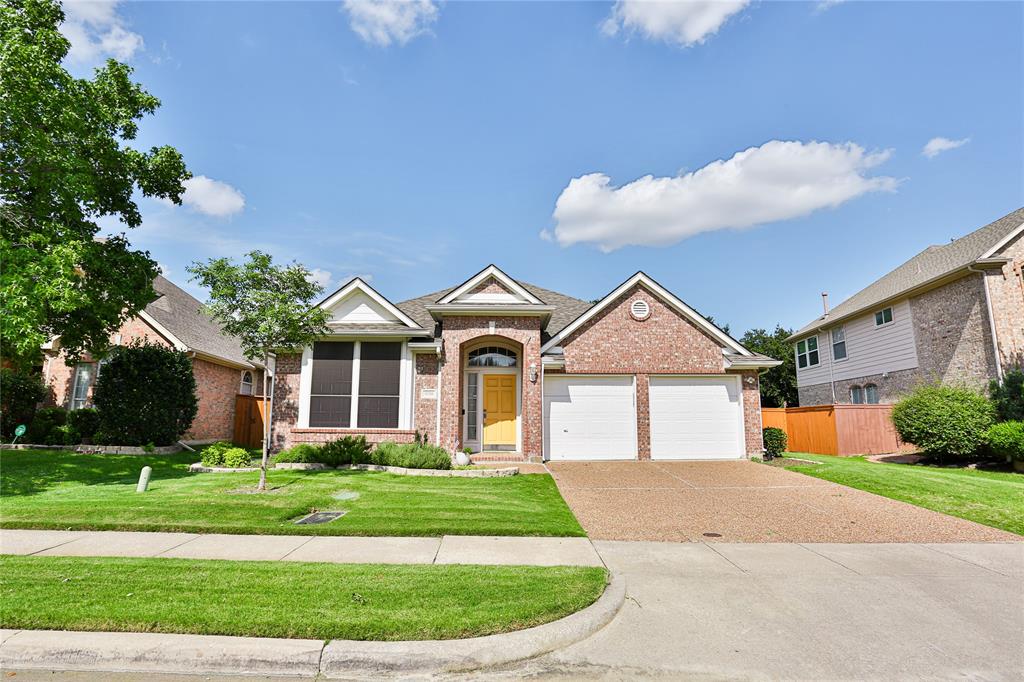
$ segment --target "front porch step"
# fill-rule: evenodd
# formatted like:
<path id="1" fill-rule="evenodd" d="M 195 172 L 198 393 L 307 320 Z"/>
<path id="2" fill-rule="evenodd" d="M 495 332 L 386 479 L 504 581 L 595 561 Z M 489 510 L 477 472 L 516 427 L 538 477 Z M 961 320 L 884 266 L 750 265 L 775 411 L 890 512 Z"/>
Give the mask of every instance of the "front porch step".
<path id="1" fill-rule="evenodd" d="M 491 452 L 486 452 L 471 454 L 470 459 L 472 463 L 509 462 L 528 462 L 529 458 L 525 454 L 517 452 L 489 451 Z"/>

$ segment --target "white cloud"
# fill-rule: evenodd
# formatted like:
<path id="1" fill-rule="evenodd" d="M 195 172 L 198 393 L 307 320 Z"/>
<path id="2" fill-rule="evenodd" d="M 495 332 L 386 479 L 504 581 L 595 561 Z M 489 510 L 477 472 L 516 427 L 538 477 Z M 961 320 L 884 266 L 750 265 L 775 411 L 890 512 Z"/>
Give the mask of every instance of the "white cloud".
<path id="1" fill-rule="evenodd" d="M 200 174 L 184 182 L 185 192 L 182 197 L 183 203 L 204 214 L 219 217 L 225 217 L 241 211 L 245 205 L 245 199 L 242 193 L 230 185 L 210 178 Z"/>
<path id="2" fill-rule="evenodd" d="M 314 283 L 327 290 L 332 281 L 332 272 L 317 268 L 313 268 L 310 272 L 309 280 Z"/>
<path id="3" fill-rule="evenodd" d="M 437 5 L 431 0 L 344 0 L 342 8 L 349 15 L 351 28 L 366 42 L 386 47 L 394 42 L 403 45 L 419 35 L 429 31 L 430 25 L 436 21 L 439 13 Z"/>
<path id="4" fill-rule="evenodd" d="M 167 278 L 171 278 L 172 269 L 162 262 L 158 262 L 157 267 L 160 274 Z"/>
<path id="5" fill-rule="evenodd" d="M 71 44 L 68 56 L 72 62 L 83 63 L 93 62 L 111 57 L 120 61 L 127 61 L 139 50 L 143 48 L 144 42 L 142 36 L 127 29 L 123 19 L 118 13 L 119 0 L 99 1 L 63 0 L 62 4 L 65 14 L 65 20 L 60 29 Z"/>
<path id="6" fill-rule="evenodd" d="M 616 35 L 621 31 L 628 34 L 637 33 L 649 39 L 662 41 L 686 47 L 705 42 L 710 36 L 714 35 L 727 20 L 747 6 L 751 0 L 619 0 L 613 8 L 611 14 L 602 25 L 602 31 L 608 35 Z"/>
<path id="7" fill-rule="evenodd" d="M 815 7 L 815 13 L 821 13 L 826 11 L 842 3 L 846 2 L 846 0 L 819 0 Z"/>
<path id="8" fill-rule="evenodd" d="M 928 141 L 922 150 L 922 154 L 927 158 L 931 159 L 943 152 L 958 148 L 965 145 L 970 141 L 969 137 L 958 140 L 954 140 L 943 137 L 935 137 Z"/>
<path id="9" fill-rule="evenodd" d="M 590 242 L 607 252 L 629 245 L 667 246 L 699 233 L 731 228 L 741 228 L 804 216 L 822 208 L 834 207 L 869 192 L 894 191 L 898 183 L 893 177 L 867 176 L 867 171 L 889 159 L 891 151 L 867 152 L 859 145 L 792 141 L 771 141 L 738 153 L 728 160 L 717 160 L 696 171 L 673 177 L 646 176 L 616 188 L 604 173 L 593 173 L 572 179 L 557 199 L 553 215 L 556 225 L 553 231 L 544 231 L 541 236 L 565 246 Z"/>

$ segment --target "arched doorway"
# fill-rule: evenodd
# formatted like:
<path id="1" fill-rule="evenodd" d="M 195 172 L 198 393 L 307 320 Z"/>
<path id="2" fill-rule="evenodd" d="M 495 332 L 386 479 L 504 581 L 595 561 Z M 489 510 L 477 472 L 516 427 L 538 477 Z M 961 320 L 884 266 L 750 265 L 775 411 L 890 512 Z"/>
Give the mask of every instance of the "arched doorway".
<path id="1" fill-rule="evenodd" d="M 463 414 L 462 432 L 465 446 L 476 452 L 497 451 L 521 451 L 520 417 L 521 413 L 521 351 L 517 343 L 495 339 L 479 340 L 467 345 L 463 360 L 462 410 Z"/>

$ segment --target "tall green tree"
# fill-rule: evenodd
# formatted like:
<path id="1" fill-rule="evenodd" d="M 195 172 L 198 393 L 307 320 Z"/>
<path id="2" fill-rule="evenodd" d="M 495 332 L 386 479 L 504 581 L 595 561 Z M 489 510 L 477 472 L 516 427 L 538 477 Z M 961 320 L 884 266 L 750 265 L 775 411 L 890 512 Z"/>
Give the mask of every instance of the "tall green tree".
<path id="1" fill-rule="evenodd" d="M 782 407 L 798 405 L 798 397 L 795 360 L 792 345 L 786 340 L 793 332 L 778 325 L 771 333 L 763 329 L 753 329 L 746 332 L 739 341 L 750 350 L 782 361 L 781 365 L 771 368 L 760 376 L 760 385 L 762 404 L 766 407 Z"/>
<path id="2" fill-rule="evenodd" d="M 245 355 L 251 360 L 262 362 L 267 369 L 275 351 L 299 348 L 310 344 L 318 337 L 328 332 L 327 322 L 328 312 L 314 305 L 322 291 L 321 286 L 313 282 L 310 271 L 300 264 L 274 265 L 270 255 L 252 250 L 244 263 L 237 264 L 226 258 L 211 259 L 204 263 L 194 262 L 188 269 L 193 279 L 209 289 L 210 295 L 205 309 L 222 325 L 225 331 L 239 338 Z M 265 491 L 273 409 L 273 393 L 267 390 L 267 372 L 263 371 L 263 394 L 269 405 L 264 422 L 261 468 L 258 490 Z"/>
<path id="3" fill-rule="evenodd" d="M 132 68 L 110 59 L 90 79 L 74 78 L 62 65 L 70 44 L 58 29 L 65 16 L 57 0 L 0 0 L 0 263 L 0 311 L 3 317 L 0 336 L 5 358 L 26 361 L 38 356 L 40 345 L 59 334 L 62 346 L 73 358 L 85 351 L 103 352 L 112 332 L 156 297 L 151 285 L 158 268 L 147 252 L 132 250 L 124 235 L 99 240 L 97 220 L 109 216 L 134 229 L 143 221 L 132 194 L 163 198 L 179 204 L 184 181 L 190 177 L 180 153 L 169 145 L 142 151 L 131 147 L 140 119 L 156 110 L 161 102 L 131 80 Z"/>

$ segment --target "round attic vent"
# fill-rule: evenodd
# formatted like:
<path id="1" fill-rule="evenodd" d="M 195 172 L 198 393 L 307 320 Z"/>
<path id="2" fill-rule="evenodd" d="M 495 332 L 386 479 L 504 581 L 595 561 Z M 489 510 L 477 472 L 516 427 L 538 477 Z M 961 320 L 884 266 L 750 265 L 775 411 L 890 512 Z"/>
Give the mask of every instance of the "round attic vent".
<path id="1" fill-rule="evenodd" d="M 640 320 L 646 319 L 649 316 L 650 312 L 649 304 L 643 299 L 638 299 L 632 303 L 630 308 L 631 314 L 635 319 Z"/>

